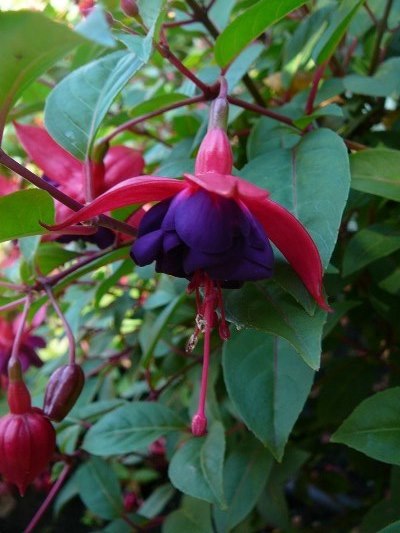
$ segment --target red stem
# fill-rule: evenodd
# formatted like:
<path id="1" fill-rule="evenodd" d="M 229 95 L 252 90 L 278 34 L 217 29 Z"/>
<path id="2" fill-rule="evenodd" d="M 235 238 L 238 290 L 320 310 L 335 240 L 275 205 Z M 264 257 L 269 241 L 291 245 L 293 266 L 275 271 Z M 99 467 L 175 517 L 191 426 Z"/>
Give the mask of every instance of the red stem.
<path id="1" fill-rule="evenodd" d="M 328 62 L 324 62 L 315 71 L 309 95 L 306 103 L 305 112 L 307 115 L 311 115 L 313 112 L 315 99 L 317 95 L 319 83 L 324 73 L 327 63 Z"/>
<path id="2" fill-rule="evenodd" d="M 110 141 L 117 135 L 128 129 L 149 119 L 162 114 L 171 110 L 179 108 L 184 106 L 202 102 L 207 101 L 204 95 L 193 97 L 185 100 L 168 105 L 159 109 L 136 118 L 130 120 L 122 124 L 116 128 L 109 134 L 99 140 L 97 144 L 105 143 Z"/>
<path id="3" fill-rule="evenodd" d="M 259 105 L 250 103 L 235 97 L 229 96 L 228 95 L 227 100 L 232 104 L 238 106 L 258 114 L 264 115 L 274 119 L 280 122 L 282 122 L 290 126 L 295 127 L 293 121 L 289 118 L 283 115 L 274 112 Z"/>
<path id="4" fill-rule="evenodd" d="M 19 350 L 22 338 L 27 317 L 31 303 L 31 296 L 29 293 L 25 298 L 25 303 L 24 308 L 21 315 L 19 325 L 15 337 L 13 344 L 11 356 L 9 360 L 9 367 L 13 366 L 17 362 L 19 361 Z"/>
<path id="5" fill-rule="evenodd" d="M 66 464 L 63 469 L 59 477 L 50 490 L 47 496 L 24 531 L 24 533 L 33 533 L 36 527 L 51 504 L 62 486 L 66 480 L 72 469 L 72 464 Z"/>

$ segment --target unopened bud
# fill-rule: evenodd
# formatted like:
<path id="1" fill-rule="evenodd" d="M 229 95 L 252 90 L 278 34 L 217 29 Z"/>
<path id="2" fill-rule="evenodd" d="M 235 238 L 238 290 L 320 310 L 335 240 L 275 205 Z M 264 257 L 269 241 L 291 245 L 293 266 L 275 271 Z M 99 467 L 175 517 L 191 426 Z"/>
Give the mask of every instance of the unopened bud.
<path id="1" fill-rule="evenodd" d="M 193 416 L 191 426 L 192 434 L 197 437 L 199 437 L 204 436 L 207 432 L 207 418 L 202 414 L 197 414 Z"/>
<path id="2" fill-rule="evenodd" d="M 82 390 L 85 381 L 84 374 L 80 366 L 76 364 L 68 364 L 58 368 L 51 376 L 45 392 L 43 412 L 52 420 L 59 422 L 68 414 L 76 402 Z"/>
<path id="3" fill-rule="evenodd" d="M 130 17 L 135 17 L 139 14 L 139 10 L 137 4 L 135 0 L 121 0 L 120 5 L 122 12 L 126 15 Z"/>
<path id="4" fill-rule="evenodd" d="M 14 414 L 21 414 L 29 412 L 31 409 L 31 396 L 23 380 L 21 366 L 19 361 L 11 359 L 8 370 L 9 383 L 8 385 L 7 396 L 10 412 Z"/>

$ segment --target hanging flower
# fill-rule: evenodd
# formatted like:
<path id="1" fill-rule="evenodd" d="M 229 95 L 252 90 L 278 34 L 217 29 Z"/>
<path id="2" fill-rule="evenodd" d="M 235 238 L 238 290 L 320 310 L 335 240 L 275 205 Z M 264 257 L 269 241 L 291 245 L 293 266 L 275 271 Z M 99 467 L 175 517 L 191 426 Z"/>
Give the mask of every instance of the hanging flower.
<path id="1" fill-rule="evenodd" d="M 7 480 L 17 486 L 21 495 L 24 495 L 26 488 L 47 466 L 54 452 L 55 446 L 55 432 L 50 422 L 39 409 L 32 407 L 30 394 L 23 381 L 20 364 L 16 360 L 9 371 L 8 401 L 10 413 L 0 418 L 0 473 L 4 475 Z"/>
<path id="2" fill-rule="evenodd" d="M 323 296 L 322 280 L 323 271 L 318 249 L 306 229 L 289 211 L 269 198 L 268 192 L 232 174 L 233 158 L 229 140 L 225 131 L 228 108 L 225 83 L 221 83 L 221 94 L 213 103 L 210 115 L 209 130 L 202 142 L 196 160 L 194 174 L 184 174 L 184 181 L 153 176 L 140 176 L 120 183 L 59 224 L 49 229 L 56 230 L 87 220 L 106 211 L 131 204 L 158 202 L 142 217 L 138 230 L 138 237 L 132 247 L 131 254 L 134 261 L 141 266 L 155 261 L 157 271 L 190 279 L 188 291 L 195 291 L 197 306 L 196 328 L 188 347 L 193 347 L 200 332 L 204 333 L 204 363 L 199 408 L 191 423 L 194 435 L 203 435 L 206 430 L 205 399 L 212 327 L 218 326 L 221 338 L 228 339 L 229 331 L 224 316 L 221 287 L 239 287 L 244 281 L 265 279 L 272 276 L 274 259 L 270 241 L 282 252 L 319 306 L 326 310 L 330 310 Z"/>
<path id="3" fill-rule="evenodd" d="M 55 142 L 45 129 L 40 127 L 15 123 L 15 127 L 19 140 L 32 161 L 43 171 L 45 179 L 49 181 L 63 192 L 75 200 L 84 203 L 85 199 L 84 187 L 85 179 L 85 167 L 84 163 L 75 158 Z M 98 196 L 122 181 L 142 174 L 144 166 L 144 160 L 140 152 L 131 148 L 123 146 L 112 146 L 107 152 L 102 162 L 98 163 L 92 161 L 90 165 L 94 183 L 95 196 Z M 96 243 L 103 248 L 110 245 L 114 241 L 115 235 L 111 230 L 104 228 L 99 228 L 96 233 L 85 237 L 87 241 Z M 70 215 L 72 211 L 65 205 L 56 201 L 56 222 L 61 221 Z M 62 241 L 71 240 L 62 237 L 58 239 Z"/>

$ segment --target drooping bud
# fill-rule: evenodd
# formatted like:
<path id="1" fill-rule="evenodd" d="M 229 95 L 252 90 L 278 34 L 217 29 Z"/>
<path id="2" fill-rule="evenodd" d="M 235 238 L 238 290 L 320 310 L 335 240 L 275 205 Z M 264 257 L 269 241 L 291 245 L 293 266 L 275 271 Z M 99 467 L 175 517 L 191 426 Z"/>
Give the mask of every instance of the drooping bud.
<path id="1" fill-rule="evenodd" d="M 84 374 L 80 366 L 76 364 L 68 364 L 60 367 L 52 374 L 45 391 L 43 412 L 52 420 L 59 422 L 69 413 L 76 402 L 82 390 L 85 379 Z"/>
<path id="2" fill-rule="evenodd" d="M 137 4 L 135 0 L 120 0 L 120 5 L 122 12 L 126 15 L 130 17 L 135 17 L 139 14 L 139 10 Z"/>
<path id="3" fill-rule="evenodd" d="M 202 414 L 197 414 L 192 417 L 191 430 L 193 435 L 198 437 L 203 436 L 206 434 L 207 430 L 207 418 Z"/>
<path id="4" fill-rule="evenodd" d="M 25 493 L 26 488 L 45 468 L 53 455 L 55 447 L 55 432 L 49 420 L 43 414 L 41 410 L 31 407 L 31 401 L 29 392 L 22 379 L 21 368 L 18 361 L 12 361 L 9 370 L 9 376 L 8 401 L 11 412 L 0 419 L 0 472 L 10 482 L 17 486 L 21 495 Z"/>

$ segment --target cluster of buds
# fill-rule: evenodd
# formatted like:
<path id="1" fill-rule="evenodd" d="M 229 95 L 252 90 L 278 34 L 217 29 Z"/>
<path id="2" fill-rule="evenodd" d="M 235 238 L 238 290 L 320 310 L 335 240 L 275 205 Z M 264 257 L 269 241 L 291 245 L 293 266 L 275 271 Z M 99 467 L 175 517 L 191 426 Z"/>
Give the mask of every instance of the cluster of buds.
<path id="1" fill-rule="evenodd" d="M 64 365 L 57 369 L 51 376 L 46 389 L 43 409 L 32 407 L 30 394 L 23 380 L 21 365 L 18 360 L 11 360 L 8 372 L 9 381 L 7 395 L 10 413 L 0 418 L 0 473 L 10 482 L 17 486 L 22 497 L 25 493 L 27 486 L 33 482 L 37 476 L 43 472 L 48 465 L 53 455 L 55 448 L 55 431 L 50 420 L 60 422 L 69 413 L 79 396 L 84 384 L 84 375 L 80 366 L 76 364 Z"/>

